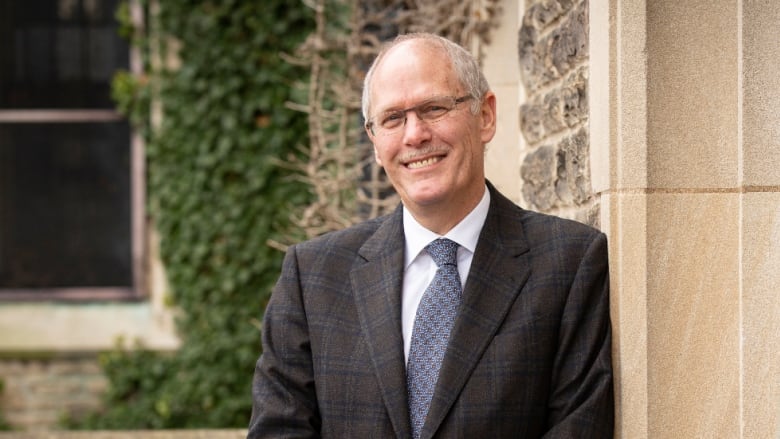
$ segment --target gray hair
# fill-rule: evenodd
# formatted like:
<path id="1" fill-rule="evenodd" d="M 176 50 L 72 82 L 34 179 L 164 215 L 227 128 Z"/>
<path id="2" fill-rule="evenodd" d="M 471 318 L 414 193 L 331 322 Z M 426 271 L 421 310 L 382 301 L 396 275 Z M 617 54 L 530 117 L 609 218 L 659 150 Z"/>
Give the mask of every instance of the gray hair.
<path id="1" fill-rule="evenodd" d="M 368 111 L 370 107 L 370 93 L 373 77 L 376 69 L 390 49 L 406 41 L 419 40 L 431 46 L 437 46 L 444 50 L 458 79 L 465 88 L 467 93 L 475 98 L 471 106 L 471 111 L 476 114 L 479 110 L 482 99 L 490 88 L 488 83 L 480 68 L 477 60 L 469 51 L 448 39 L 434 34 L 426 33 L 411 33 L 397 36 L 395 39 L 383 46 L 365 76 L 362 95 L 362 112 L 364 119 L 368 120 Z"/>

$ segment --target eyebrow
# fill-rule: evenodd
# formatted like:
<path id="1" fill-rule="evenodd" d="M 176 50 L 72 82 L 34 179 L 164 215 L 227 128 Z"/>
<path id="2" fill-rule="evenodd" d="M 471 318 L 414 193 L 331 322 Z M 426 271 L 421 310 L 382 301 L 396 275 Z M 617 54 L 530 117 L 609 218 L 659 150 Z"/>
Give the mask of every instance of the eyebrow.
<path id="1" fill-rule="evenodd" d="M 440 98 L 450 97 L 450 95 L 443 94 L 445 95 L 436 95 L 429 97 L 414 104 L 410 106 L 402 106 L 398 105 L 394 106 L 390 106 L 383 110 L 377 111 L 376 115 L 385 114 L 400 111 L 404 109 L 410 109 Z"/>

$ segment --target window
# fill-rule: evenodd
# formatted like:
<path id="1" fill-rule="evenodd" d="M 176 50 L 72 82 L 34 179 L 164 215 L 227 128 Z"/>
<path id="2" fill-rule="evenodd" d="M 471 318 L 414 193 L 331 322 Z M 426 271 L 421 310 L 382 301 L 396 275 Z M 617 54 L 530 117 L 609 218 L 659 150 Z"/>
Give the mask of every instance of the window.
<path id="1" fill-rule="evenodd" d="M 118 35 L 115 14 L 118 0 L 0 0 L 0 300 L 73 299 L 116 299 L 137 297 L 141 294 L 143 199 L 142 195 L 143 156 L 139 142 L 134 140 L 127 122 L 115 112 L 110 96 L 110 80 L 116 69 L 130 69 L 130 50 L 127 42 Z"/>

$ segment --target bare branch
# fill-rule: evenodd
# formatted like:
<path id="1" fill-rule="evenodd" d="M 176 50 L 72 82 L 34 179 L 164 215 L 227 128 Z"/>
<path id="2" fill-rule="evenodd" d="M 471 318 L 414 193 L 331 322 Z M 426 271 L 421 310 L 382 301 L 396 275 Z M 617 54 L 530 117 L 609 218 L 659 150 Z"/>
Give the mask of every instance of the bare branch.
<path id="1" fill-rule="evenodd" d="M 498 12 L 498 0 L 305 0 L 306 5 L 315 11 L 316 30 L 299 48 L 295 55 L 279 54 L 283 59 L 292 64 L 310 66 L 307 103 L 287 102 L 286 107 L 308 114 L 310 140 L 307 148 L 301 148 L 299 157 L 292 155 L 278 165 L 298 172 L 298 177 L 309 186 L 313 200 L 293 220 L 294 225 L 285 240 L 293 242 L 303 237 L 310 238 L 330 231 L 344 228 L 368 218 L 386 214 L 398 205 L 399 199 L 383 171 L 374 161 L 372 148 L 362 128 L 361 101 L 362 76 L 381 46 L 382 39 L 398 34 L 417 31 L 432 32 L 445 36 L 468 48 L 473 38 L 487 41 Z M 286 249 L 286 244 L 275 241 L 268 241 L 273 248 Z M 344 17 L 343 10 L 352 11 L 349 17 Z"/>

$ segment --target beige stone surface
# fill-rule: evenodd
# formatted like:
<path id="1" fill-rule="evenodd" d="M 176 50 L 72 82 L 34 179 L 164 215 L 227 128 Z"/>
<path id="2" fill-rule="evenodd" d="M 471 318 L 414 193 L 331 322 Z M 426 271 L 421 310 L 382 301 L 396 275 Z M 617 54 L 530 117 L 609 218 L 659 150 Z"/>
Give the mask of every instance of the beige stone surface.
<path id="1" fill-rule="evenodd" d="M 743 227 L 742 232 L 742 289 L 743 389 L 742 393 L 743 407 L 742 412 L 744 428 L 742 437 L 775 439 L 780 436 L 780 192 L 770 193 L 747 193 L 742 198 Z"/>
<path id="2" fill-rule="evenodd" d="M 490 28 L 490 43 L 481 47 L 481 63 L 485 74 L 491 86 L 508 85 L 517 85 L 520 79 L 519 62 L 517 52 L 517 34 L 524 9 L 524 5 L 516 0 L 501 0 L 499 5 L 500 9 L 497 18 L 497 26 Z"/>
<path id="3" fill-rule="evenodd" d="M 498 123 L 496 135 L 487 147 L 485 158 L 485 168 L 486 176 L 498 189 L 515 203 L 522 204 L 521 185 L 519 181 L 520 156 L 519 137 L 517 129 L 518 105 L 516 97 L 518 86 L 505 85 L 507 86 L 492 86 L 498 97 L 497 111 L 498 115 Z"/>
<path id="4" fill-rule="evenodd" d="M 591 156 L 594 191 L 601 193 L 602 225 L 609 235 L 617 410 L 616 438 L 780 438 L 780 285 L 780 105 L 780 44 L 780 2 L 770 0 L 721 2 L 661 0 L 591 0 L 591 61 L 590 92 Z"/>
<path id="5" fill-rule="evenodd" d="M 780 104 L 780 40 L 780 3 L 776 0 L 755 0 L 742 3 L 743 17 L 743 101 L 743 184 L 749 186 L 780 186 Z"/>
<path id="6" fill-rule="evenodd" d="M 739 272 L 739 196 L 735 194 L 705 194 L 654 194 L 648 196 L 647 207 L 648 258 L 647 267 L 648 404 L 649 438 L 739 437 L 740 357 Z"/>
<path id="7" fill-rule="evenodd" d="M 626 0 L 617 8 L 614 1 L 609 2 L 616 8 L 615 25 L 620 24 L 616 29 L 615 69 L 616 81 L 614 88 L 617 100 L 614 104 L 613 118 L 617 137 L 612 145 L 614 161 L 612 172 L 615 179 L 613 189 L 629 189 L 644 188 L 648 186 L 647 146 L 648 126 L 647 89 L 648 85 L 647 68 L 647 18 L 644 12 L 647 8 L 646 0 Z"/>
<path id="8" fill-rule="evenodd" d="M 739 116 L 738 15 L 737 0 L 718 1 L 715 8 L 710 0 L 656 0 L 647 2 L 647 45 L 648 179 L 650 188 L 712 188 L 735 187 L 738 183 L 738 128 Z"/>
<path id="9" fill-rule="evenodd" d="M 618 190 L 640 190 L 648 187 L 647 144 L 647 88 L 646 17 L 644 13 L 647 7 L 644 0 L 624 0 L 618 8 L 615 1 L 603 0 L 592 0 L 589 5 L 591 26 L 589 36 L 591 55 L 590 59 L 589 94 L 590 106 L 589 117 L 591 141 L 590 147 L 591 174 L 594 193 Z"/>
<path id="10" fill-rule="evenodd" d="M 519 27 L 519 2 L 511 0 L 503 0 L 501 4 L 498 26 L 491 30 L 491 44 L 481 48 L 483 69 L 487 79 L 497 97 L 497 130 L 494 139 L 488 144 L 485 160 L 486 176 L 499 190 L 516 203 L 522 204 L 521 184 L 519 176 L 521 143 L 522 137 L 519 132 L 519 107 L 523 90 L 520 84 L 519 62 L 517 56 L 517 31 Z"/>
<path id="11" fill-rule="evenodd" d="M 589 156 L 591 173 L 591 183 L 594 193 L 604 193 L 608 191 L 614 178 L 611 159 L 611 146 L 615 144 L 615 129 L 617 122 L 614 117 L 617 114 L 613 107 L 616 101 L 613 90 L 616 79 L 615 64 L 615 40 L 610 23 L 615 19 L 615 8 L 607 1 L 591 1 L 589 5 L 589 21 L 591 26 L 589 32 L 589 79 L 588 84 L 590 140 Z"/>
<path id="12" fill-rule="evenodd" d="M 80 355 L 68 354 L 43 356 L 37 358 L 17 359 L 0 358 L 0 379 L 3 383 L 3 390 L 0 394 L 0 412 L 7 423 L 17 429 L 27 431 L 38 431 L 56 428 L 64 415 L 93 412 L 99 409 L 103 402 L 103 393 L 109 384 L 100 366 L 97 355 Z"/>
<path id="13" fill-rule="evenodd" d="M 91 351 L 112 349 L 119 337 L 123 337 L 130 343 L 137 339 L 154 349 L 174 349 L 180 343 L 174 332 L 173 323 L 168 316 L 154 312 L 150 303 L 101 303 L 73 305 L 65 303 L 8 303 L 0 304 L 0 351 L 11 352 L 44 351 L 48 352 Z"/>
<path id="14" fill-rule="evenodd" d="M 605 195 L 601 198 L 602 226 L 609 239 L 611 294 L 611 317 L 613 328 L 613 367 L 615 383 L 616 427 L 617 437 L 628 438 L 638 438 L 647 437 L 648 419 L 647 371 L 649 366 L 647 352 L 647 251 L 646 196 L 634 194 Z"/>

